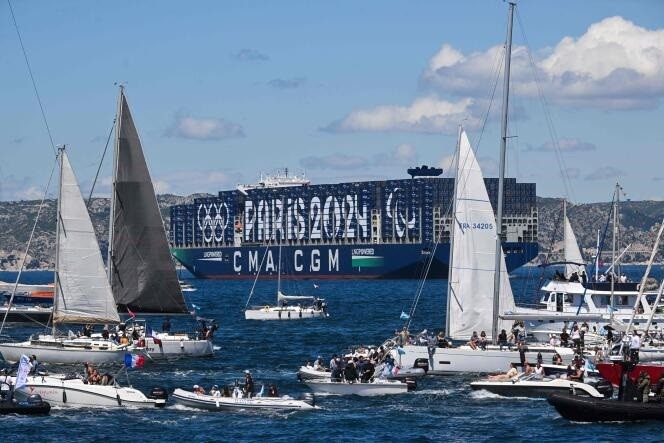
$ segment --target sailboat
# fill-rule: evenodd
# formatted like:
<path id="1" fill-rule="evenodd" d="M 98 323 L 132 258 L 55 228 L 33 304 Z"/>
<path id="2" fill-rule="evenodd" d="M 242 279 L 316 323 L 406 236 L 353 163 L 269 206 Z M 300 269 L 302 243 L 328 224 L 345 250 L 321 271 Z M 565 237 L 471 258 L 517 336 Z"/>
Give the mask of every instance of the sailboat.
<path id="1" fill-rule="evenodd" d="M 114 298 L 119 310 L 131 314 L 156 314 L 164 316 L 190 314 L 184 299 L 173 260 L 171 256 L 153 185 L 136 128 L 129 109 L 122 85 L 119 89 L 112 192 L 109 235 L 108 276 Z M 172 334 L 168 331 L 157 333 L 144 326 L 141 338 L 146 350 L 152 359 L 187 356 L 196 357 L 213 355 L 214 349 L 211 340 L 187 334 Z"/>
<path id="2" fill-rule="evenodd" d="M 65 324 L 119 324 L 120 320 L 107 278 L 93 226 L 65 149 L 61 147 L 59 151 L 60 171 L 59 193 L 57 213 L 55 282 L 53 314 L 53 326 L 51 334 L 39 335 L 20 343 L 0 343 L 0 353 L 5 360 L 11 362 L 18 362 L 23 354 L 36 355 L 41 362 L 59 364 L 73 364 L 85 362 L 97 364 L 104 364 L 123 361 L 127 348 L 109 340 L 74 336 L 71 332 L 66 336 L 57 336 L 57 326 Z"/>
<path id="3" fill-rule="evenodd" d="M 505 87 L 503 93 L 502 128 L 501 133 L 501 162 L 499 183 L 498 216 L 494 217 L 493 211 L 484 182 L 483 175 L 465 131 L 461 127 L 458 138 L 456 175 L 448 285 L 446 335 L 456 341 L 467 341 L 475 331 L 483 331 L 496 342 L 501 329 L 510 330 L 512 323 L 498 318 L 499 313 L 514 309 L 514 301 L 498 233 L 502 231 L 502 189 L 504 178 L 504 163 L 507 135 L 507 111 L 511 48 L 512 23 L 514 4 L 510 2 L 505 64 Z M 485 373 L 506 370 L 510 363 L 520 362 L 519 351 L 495 345 L 488 346 L 483 350 L 465 345 L 452 348 L 433 347 L 403 344 L 390 350 L 396 362 L 403 368 L 421 367 L 426 361 L 428 374 L 441 374 L 465 372 Z M 535 361 L 538 352 L 548 362 L 555 351 L 568 363 L 574 352 L 568 348 L 556 348 L 546 345 L 527 347 L 526 360 Z"/>
<path id="4" fill-rule="evenodd" d="M 282 265 L 281 256 L 281 245 L 279 245 L 278 269 L 277 282 L 277 306 L 249 306 L 250 301 L 257 281 L 259 277 L 258 273 L 252 286 L 245 310 L 245 319 L 250 320 L 294 320 L 318 318 L 325 318 L 329 316 L 326 302 L 321 298 L 310 296 L 301 296 L 285 295 L 281 290 L 281 269 Z M 270 253 L 269 249 L 266 250 L 264 258 Z"/>

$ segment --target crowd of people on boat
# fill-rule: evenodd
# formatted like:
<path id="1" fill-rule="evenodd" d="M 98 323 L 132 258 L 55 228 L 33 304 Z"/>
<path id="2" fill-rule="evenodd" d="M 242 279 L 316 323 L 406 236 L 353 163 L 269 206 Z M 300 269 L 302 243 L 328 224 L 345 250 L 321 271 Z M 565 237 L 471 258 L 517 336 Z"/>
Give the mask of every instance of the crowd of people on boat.
<path id="1" fill-rule="evenodd" d="M 107 372 L 102 374 L 91 364 L 86 362 L 84 365 L 84 375 L 83 382 L 87 384 L 96 385 L 112 385 L 114 382 L 114 378 L 111 374 Z"/>
<path id="2" fill-rule="evenodd" d="M 244 383 L 241 384 L 236 381 L 235 385 L 233 387 L 225 386 L 221 389 L 216 384 L 212 386 L 208 392 L 201 386 L 196 383 L 193 387 L 192 392 L 202 396 L 206 395 L 218 398 L 222 397 L 227 398 L 244 398 L 248 399 L 253 398 L 260 398 L 264 396 L 274 398 L 279 397 L 278 389 L 275 384 L 271 383 L 268 387 L 267 392 L 264 394 L 264 385 L 258 393 L 255 392 L 255 384 L 250 370 L 244 370 Z"/>

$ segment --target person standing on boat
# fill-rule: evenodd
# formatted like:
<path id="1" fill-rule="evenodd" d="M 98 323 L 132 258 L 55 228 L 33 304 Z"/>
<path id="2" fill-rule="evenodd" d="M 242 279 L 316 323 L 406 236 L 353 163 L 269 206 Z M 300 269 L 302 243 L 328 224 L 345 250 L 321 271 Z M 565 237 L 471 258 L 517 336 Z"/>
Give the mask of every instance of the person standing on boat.
<path id="1" fill-rule="evenodd" d="M 633 363 L 639 363 L 639 352 L 641 345 L 641 340 L 639 335 L 635 329 L 632 336 L 631 336 L 629 344 L 630 344 L 630 361 Z"/>
<path id="2" fill-rule="evenodd" d="M 254 382 L 250 371 L 249 370 L 245 370 L 245 379 L 244 392 L 247 398 L 249 398 L 253 397 L 254 393 Z"/>
<path id="3" fill-rule="evenodd" d="M 649 376 L 646 371 L 641 371 L 639 377 L 637 381 L 637 387 L 641 395 L 642 402 L 647 403 L 649 399 L 651 381 Z"/>
<path id="4" fill-rule="evenodd" d="M 344 376 L 347 383 L 355 383 L 358 379 L 358 373 L 354 363 L 353 360 L 349 360 L 349 361 L 344 371 Z"/>
<path id="5" fill-rule="evenodd" d="M 527 347 L 523 341 L 519 341 L 518 348 L 520 359 L 521 367 L 525 369 L 526 359 L 526 352 L 528 352 L 528 348 Z"/>

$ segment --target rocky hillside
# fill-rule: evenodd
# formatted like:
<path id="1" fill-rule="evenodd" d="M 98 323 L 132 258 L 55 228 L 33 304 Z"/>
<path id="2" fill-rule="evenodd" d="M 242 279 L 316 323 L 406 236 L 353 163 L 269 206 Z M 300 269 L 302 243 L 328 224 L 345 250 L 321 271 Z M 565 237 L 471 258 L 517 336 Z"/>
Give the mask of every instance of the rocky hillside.
<path id="1" fill-rule="evenodd" d="M 625 260 L 639 262 L 647 260 L 650 253 L 658 225 L 664 216 L 664 202 L 642 201 L 621 203 L 621 244 L 633 244 Z M 23 256 L 39 206 L 39 201 L 19 201 L 17 202 L 0 202 L 0 270 L 12 270 L 17 268 L 19 259 Z M 589 204 L 568 205 L 568 215 L 578 240 L 588 260 L 594 253 L 598 229 L 604 232 L 611 203 L 593 203 Z M 50 200 L 46 202 L 39 220 L 27 260 L 26 269 L 52 268 L 54 264 L 54 253 L 55 221 L 56 201 Z M 557 260 L 562 239 L 561 222 L 562 200 L 547 198 L 538 198 L 540 251 L 551 254 L 553 260 Z M 89 207 L 104 257 L 107 249 L 109 205 L 109 199 L 95 198 Z M 197 194 L 184 197 L 166 194 L 158 197 L 162 215 L 168 227 L 169 221 L 169 206 L 192 202 L 195 197 L 210 196 L 206 194 Z M 609 228 L 605 250 L 609 250 L 611 246 L 611 234 Z M 657 260 L 664 259 L 661 253 Z M 664 255 L 664 246 L 660 250 Z"/>

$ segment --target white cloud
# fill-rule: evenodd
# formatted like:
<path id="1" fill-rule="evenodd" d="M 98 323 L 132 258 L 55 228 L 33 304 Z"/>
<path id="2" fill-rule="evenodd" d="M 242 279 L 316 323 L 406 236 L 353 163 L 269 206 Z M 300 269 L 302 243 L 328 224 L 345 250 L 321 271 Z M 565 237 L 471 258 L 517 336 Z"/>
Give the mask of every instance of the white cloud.
<path id="1" fill-rule="evenodd" d="M 606 167 L 601 167 L 588 174 L 584 178 L 584 180 L 590 181 L 612 179 L 616 179 L 620 177 L 625 175 L 625 172 L 619 169 L 615 168 L 611 166 L 604 166 Z"/>
<path id="2" fill-rule="evenodd" d="M 400 144 L 394 148 L 391 152 L 387 153 L 376 154 L 373 159 L 373 163 L 378 166 L 396 166 L 400 167 L 411 166 L 415 166 L 418 158 L 416 148 L 409 144 Z"/>
<path id="3" fill-rule="evenodd" d="M 267 61 L 270 59 L 269 56 L 255 49 L 242 49 L 232 55 L 233 58 L 239 61 Z"/>
<path id="4" fill-rule="evenodd" d="M 557 145 L 549 141 L 538 147 L 527 146 L 526 151 L 552 152 L 556 151 L 563 152 L 570 152 L 593 151 L 597 149 L 596 145 L 588 142 L 585 142 L 577 138 L 560 138 Z"/>
<path id="5" fill-rule="evenodd" d="M 468 129 L 473 129 L 479 127 L 480 119 L 475 104 L 475 100 L 468 98 L 453 102 L 441 100 L 434 96 L 417 98 L 410 106 L 402 106 L 386 105 L 363 110 L 355 110 L 341 120 L 326 126 L 323 130 L 331 132 L 355 132 L 366 131 L 371 132 L 394 131 L 455 134 L 459 124 L 463 122 Z"/>
<path id="6" fill-rule="evenodd" d="M 35 185 L 32 178 L 27 177 L 19 178 L 10 175 L 8 176 L 0 177 L 0 200 L 6 201 L 27 200 L 41 200 L 44 195 L 44 186 Z M 56 189 L 57 183 L 52 182 L 49 191 L 49 198 L 52 197 Z"/>
<path id="7" fill-rule="evenodd" d="M 219 140 L 233 138 L 243 138 L 245 135 L 241 125 L 219 118 L 197 118 L 186 116 L 176 116 L 174 122 L 165 132 L 166 135 L 176 137 L 200 140 Z"/>
<path id="8" fill-rule="evenodd" d="M 610 17 L 591 25 L 584 34 L 577 38 L 565 37 L 553 48 L 546 49 L 534 54 L 536 72 L 546 97 L 554 103 L 574 106 L 613 109 L 645 108 L 657 106 L 664 95 L 664 29 L 648 30 L 620 17 Z M 495 46 L 486 51 L 464 55 L 446 43 L 431 59 L 421 78 L 422 83 L 456 96 L 485 97 L 492 84 L 496 65 L 503 46 Z M 514 93 L 529 97 L 536 97 L 538 93 L 526 49 L 520 46 L 514 46 L 512 60 L 512 81 Z"/>

